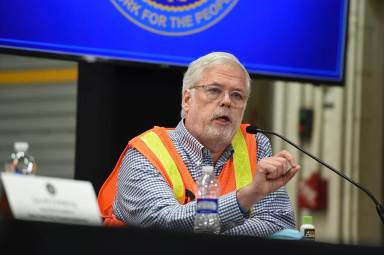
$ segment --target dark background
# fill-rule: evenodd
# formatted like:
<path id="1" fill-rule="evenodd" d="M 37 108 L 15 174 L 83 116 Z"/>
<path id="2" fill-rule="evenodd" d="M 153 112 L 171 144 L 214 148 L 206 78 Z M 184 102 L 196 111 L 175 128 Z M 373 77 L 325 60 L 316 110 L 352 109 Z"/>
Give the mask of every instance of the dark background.
<path id="1" fill-rule="evenodd" d="M 155 126 L 175 127 L 180 120 L 182 79 L 185 70 L 165 67 L 139 66 L 110 63 L 95 63 L 79 62 L 78 97 L 75 168 L 75 179 L 88 180 L 92 182 L 97 193 L 109 174 L 113 169 L 121 153 L 130 139 Z"/>

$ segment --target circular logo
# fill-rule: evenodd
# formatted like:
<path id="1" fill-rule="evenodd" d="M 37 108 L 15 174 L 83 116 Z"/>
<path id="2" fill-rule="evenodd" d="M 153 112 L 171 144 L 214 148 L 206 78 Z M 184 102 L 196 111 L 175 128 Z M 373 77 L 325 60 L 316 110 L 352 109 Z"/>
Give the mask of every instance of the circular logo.
<path id="1" fill-rule="evenodd" d="M 111 0 L 114 6 L 127 18 L 132 22 L 145 30 L 162 35 L 173 36 L 182 36 L 197 33 L 207 29 L 220 21 L 232 10 L 239 0 Z"/>
<path id="2" fill-rule="evenodd" d="M 56 188 L 50 183 L 46 183 L 46 190 L 47 190 L 49 194 L 54 195 L 56 194 Z"/>

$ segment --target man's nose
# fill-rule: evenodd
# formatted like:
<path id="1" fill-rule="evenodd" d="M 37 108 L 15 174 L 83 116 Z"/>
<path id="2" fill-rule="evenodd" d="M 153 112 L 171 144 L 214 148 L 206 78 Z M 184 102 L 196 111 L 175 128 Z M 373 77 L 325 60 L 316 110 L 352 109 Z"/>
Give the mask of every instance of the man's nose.
<path id="1" fill-rule="evenodd" d="M 227 91 L 223 91 L 223 94 L 221 100 L 221 105 L 224 106 L 230 106 L 231 104 L 230 92 Z"/>

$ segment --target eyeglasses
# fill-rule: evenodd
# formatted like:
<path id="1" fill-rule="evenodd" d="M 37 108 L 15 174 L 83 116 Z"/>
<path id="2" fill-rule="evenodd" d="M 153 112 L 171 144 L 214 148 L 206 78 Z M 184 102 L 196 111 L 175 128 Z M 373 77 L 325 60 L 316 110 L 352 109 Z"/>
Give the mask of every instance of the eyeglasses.
<path id="1" fill-rule="evenodd" d="M 225 94 L 225 90 L 220 86 L 215 84 L 209 84 L 207 85 L 197 85 L 190 88 L 191 89 L 195 89 L 202 88 L 208 100 L 212 101 L 224 99 L 223 98 Z M 229 92 L 229 96 L 232 103 L 235 107 L 240 107 L 244 106 L 247 100 L 247 95 L 243 92 L 238 90 L 234 90 Z"/>

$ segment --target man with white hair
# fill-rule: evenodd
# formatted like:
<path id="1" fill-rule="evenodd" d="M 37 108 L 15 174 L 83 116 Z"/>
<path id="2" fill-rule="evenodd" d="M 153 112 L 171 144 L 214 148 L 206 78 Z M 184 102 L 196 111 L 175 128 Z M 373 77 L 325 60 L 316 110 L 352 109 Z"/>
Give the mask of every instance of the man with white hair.
<path id="1" fill-rule="evenodd" d="M 156 127 L 132 139 L 122 154 L 114 170 L 99 192 L 99 203 L 106 224 L 130 224 L 178 230 L 192 231 L 196 209 L 195 195 L 196 191 L 196 182 L 202 175 L 202 166 L 212 166 L 221 186 L 221 195 L 218 200 L 219 206 L 219 215 L 222 234 L 252 235 L 265 237 L 284 229 L 295 228 L 294 213 L 284 186 L 296 173 L 300 167 L 289 152 L 283 150 L 272 156 L 272 150 L 268 138 L 261 134 L 253 135 L 245 133 L 246 125 L 241 123 L 251 89 L 250 84 L 251 80 L 247 71 L 234 55 L 223 52 L 214 52 L 201 57 L 190 64 L 184 76 L 182 92 L 182 119 L 174 130 Z"/>

